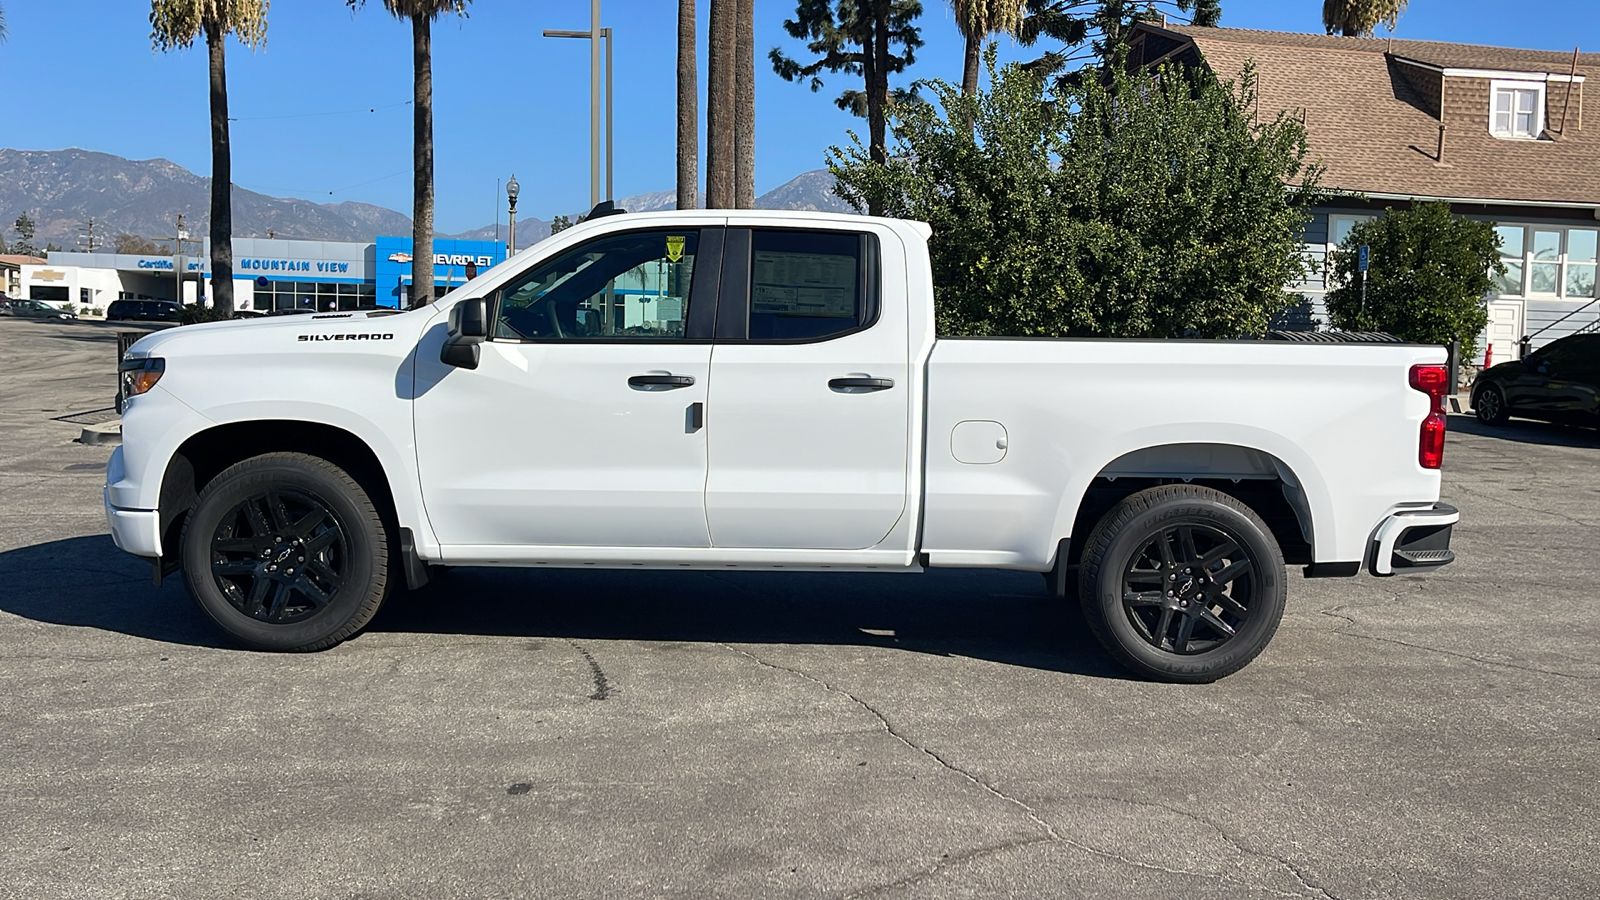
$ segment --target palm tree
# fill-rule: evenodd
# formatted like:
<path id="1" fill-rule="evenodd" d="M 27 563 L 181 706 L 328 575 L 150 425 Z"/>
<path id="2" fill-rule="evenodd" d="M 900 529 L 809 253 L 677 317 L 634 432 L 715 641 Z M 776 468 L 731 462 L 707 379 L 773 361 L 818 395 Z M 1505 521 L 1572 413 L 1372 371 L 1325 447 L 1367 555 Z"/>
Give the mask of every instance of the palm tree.
<path id="1" fill-rule="evenodd" d="M 698 174 L 698 77 L 696 57 L 696 23 L 695 0 L 679 0 L 678 28 L 677 114 L 677 208 L 682 209 L 694 209 L 699 207 Z"/>
<path id="2" fill-rule="evenodd" d="M 736 178 L 735 174 L 737 149 L 735 118 L 737 87 L 736 65 L 737 47 L 737 0 L 710 0 L 708 43 L 706 183 L 707 207 L 713 209 L 732 209 L 736 202 Z"/>
<path id="3" fill-rule="evenodd" d="M 411 21 L 413 37 L 414 91 L 414 178 L 412 274 L 411 306 L 419 306 L 434 300 L 433 243 L 434 195 L 433 165 L 434 161 L 431 58 L 431 23 L 446 12 L 465 16 L 468 0 L 382 0 L 385 9 L 401 21 Z M 352 10 L 362 7 L 366 0 L 345 0 Z"/>
<path id="4" fill-rule="evenodd" d="M 957 25 L 965 40 L 965 55 L 962 88 L 963 94 L 970 97 L 976 96 L 978 89 L 980 62 L 983 44 L 992 33 L 1015 33 L 1023 18 L 1025 0 L 950 0 Z"/>
<path id="5" fill-rule="evenodd" d="M 7 31 L 3 6 L 0 6 L 0 41 L 4 41 L 6 38 L 8 33 Z"/>
<path id="6" fill-rule="evenodd" d="M 753 0 L 738 0 L 737 10 L 735 78 L 735 207 L 745 209 L 754 208 L 755 120 L 753 22 Z"/>
<path id="7" fill-rule="evenodd" d="M 234 313 L 231 204 L 231 161 L 225 64 L 225 39 L 230 32 L 247 47 L 257 48 L 265 41 L 269 0 L 152 0 L 150 18 L 152 44 L 159 51 L 190 47 L 203 33 L 208 49 L 212 156 L 210 220 L 212 307 L 230 316 Z"/>
<path id="8" fill-rule="evenodd" d="M 1372 36 L 1380 23 L 1392 32 L 1397 25 L 1398 19 L 1408 6 L 1408 0 L 1324 0 L 1323 19 L 1328 34 L 1340 33 L 1345 36 Z"/>

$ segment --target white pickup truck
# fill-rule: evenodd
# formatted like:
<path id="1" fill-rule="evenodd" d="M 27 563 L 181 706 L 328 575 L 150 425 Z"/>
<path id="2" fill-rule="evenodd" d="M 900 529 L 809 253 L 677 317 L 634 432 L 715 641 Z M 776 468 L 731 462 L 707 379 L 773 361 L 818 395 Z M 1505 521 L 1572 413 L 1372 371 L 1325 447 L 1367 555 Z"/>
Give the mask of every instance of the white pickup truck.
<path id="1" fill-rule="evenodd" d="M 1438 502 L 1444 433 L 1445 351 L 1429 346 L 1156 340 L 937 339 L 925 224 L 813 213 L 704 211 L 597 216 L 521 252 L 435 302 L 410 311 L 335 312 L 183 327 L 144 337 L 122 359 L 123 443 L 109 460 L 104 502 L 116 546 L 154 562 L 156 579 L 179 569 L 199 606 L 244 646 L 280 650 L 323 649 L 358 633 L 397 583 L 419 588 L 437 566 L 759 569 L 918 572 L 928 567 L 988 567 L 1042 572 L 1056 595 L 1080 599 L 1089 625 L 1117 660 L 1149 678 L 1200 683 L 1238 671 L 1266 647 L 1284 611 L 1287 561 L 1314 577 L 1425 571 L 1448 563 L 1455 510 Z"/>

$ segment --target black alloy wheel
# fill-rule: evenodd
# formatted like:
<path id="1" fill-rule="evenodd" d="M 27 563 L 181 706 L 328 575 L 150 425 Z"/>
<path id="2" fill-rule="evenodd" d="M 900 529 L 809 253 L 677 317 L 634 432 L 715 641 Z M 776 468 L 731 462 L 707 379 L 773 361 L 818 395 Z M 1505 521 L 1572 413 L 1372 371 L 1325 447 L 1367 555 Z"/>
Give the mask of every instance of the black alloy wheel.
<path id="1" fill-rule="evenodd" d="M 1162 528 L 1133 555 L 1124 570 L 1122 603 L 1126 617 L 1142 639 L 1155 648 L 1184 656 L 1215 650 L 1235 638 L 1250 616 L 1250 603 L 1257 589 L 1253 562 L 1236 541 L 1219 528 L 1202 524 L 1185 524 Z"/>
<path id="2" fill-rule="evenodd" d="M 1510 416 L 1502 389 L 1497 384 L 1489 383 L 1478 389 L 1473 401 L 1473 409 L 1476 416 L 1481 422 L 1491 425 L 1500 425 L 1505 423 Z"/>
<path id="3" fill-rule="evenodd" d="M 185 583 L 198 605 L 229 635 L 252 650 L 307 651 L 328 648 L 356 634 L 371 620 L 387 595 L 391 550 L 388 527 L 363 486 L 335 463 L 306 454 L 279 452 L 253 457 L 227 468 L 204 486 L 185 523 L 179 555 Z"/>
<path id="4" fill-rule="evenodd" d="M 229 509 L 217 524 L 211 542 L 211 572 L 216 585 L 230 603 L 244 615 L 266 623 L 285 624 L 305 620 L 328 609 L 345 585 L 349 551 L 340 519 L 323 501 L 301 491 L 267 491 L 252 494 Z"/>
<path id="5" fill-rule="evenodd" d="M 1207 683 L 1243 669 L 1267 647 L 1281 620 L 1287 596 L 1282 551 L 1262 519 L 1239 499 L 1210 488 L 1186 483 L 1151 487 L 1128 496 L 1097 523 L 1085 543 L 1079 571 L 1078 592 L 1086 621 L 1109 654 L 1130 670 L 1146 678 L 1175 683 Z"/>

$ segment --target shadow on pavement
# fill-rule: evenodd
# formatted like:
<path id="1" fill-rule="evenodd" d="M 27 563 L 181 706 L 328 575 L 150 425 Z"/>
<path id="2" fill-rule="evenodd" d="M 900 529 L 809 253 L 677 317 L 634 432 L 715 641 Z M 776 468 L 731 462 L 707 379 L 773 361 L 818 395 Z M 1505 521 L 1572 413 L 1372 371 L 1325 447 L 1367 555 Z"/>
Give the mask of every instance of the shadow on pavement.
<path id="1" fill-rule="evenodd" d="M 936 570 L 921 574 L 800 573 L 578 570 L 457 569 L 419 592 L 394 594 L 370 626 L 368 632 L 680 642 L 885 646 L 934 655 L 957 655 L 1026 667 L 1119 679 L 1129 677 L 1101 650 L 1076 610 L 1049 597 L 1038 574 L 979 570 Z M 159 589 L 151 588 L 148 566 L 116 550 L 107 535 L 68 539 L 0 553 L 0 610 L 40 622 L 100 629 L 158 641 L 206 647 L 232 646 L 188 598 L 176 576 Z"/>
<path id="2" fill-rule="evenodd" d="M 1492 426 L 1482 423 L 1473 416 L 1464 414 L 1453 414 L 1448 417 L 1448 431 L 1524 443 L 1553 446 L 1576 447 L 1600 447 L 1600 431 L 1586 428 L 1519 419 L 1513 419 L 1504 425 Z"/>

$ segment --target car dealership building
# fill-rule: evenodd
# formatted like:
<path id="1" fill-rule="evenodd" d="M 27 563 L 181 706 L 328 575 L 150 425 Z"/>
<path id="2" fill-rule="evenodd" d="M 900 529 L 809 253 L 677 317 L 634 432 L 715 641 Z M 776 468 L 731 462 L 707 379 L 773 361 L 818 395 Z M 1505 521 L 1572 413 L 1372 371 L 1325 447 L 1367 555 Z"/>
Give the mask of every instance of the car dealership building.
<path id="1" fill-rule="evenodd" d="M 233 240 L 235 302 L 237 309 L 264 312 L 293 308 L 339 310 L 373 306 L 399 308 L 406 305 L 413 271 L 412 238 L 380 236 L 370 243 L 237 238 Z M 19 295 L 52 303 L 104 308 L 117 299 L 179 300 L 192 304 L 209 293 L 209 241 L 185 244 L 196 256 L 152 256 L 93 252 L 49 252 L 47 264 L 22 265 L 18 287 Z M 434 240 L 435 292 L 442 294 L 506 258 L 506 244 L 498 241 Z"/>

